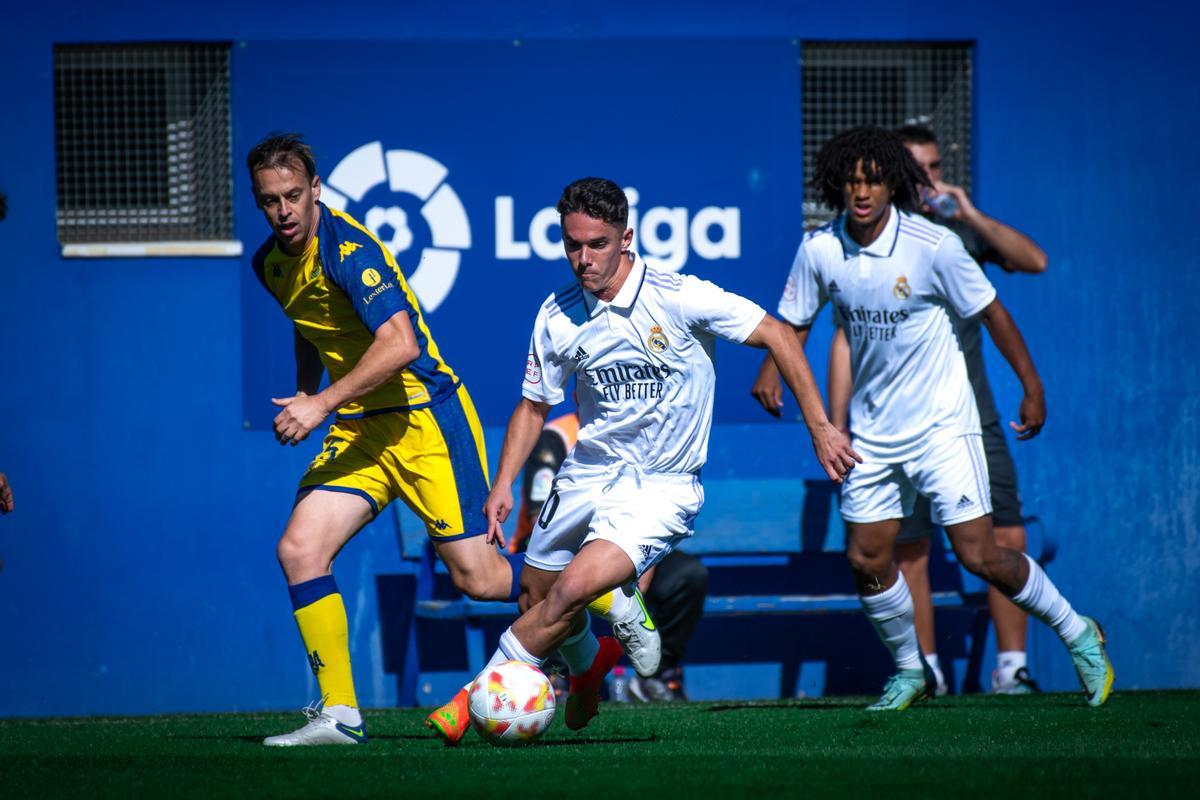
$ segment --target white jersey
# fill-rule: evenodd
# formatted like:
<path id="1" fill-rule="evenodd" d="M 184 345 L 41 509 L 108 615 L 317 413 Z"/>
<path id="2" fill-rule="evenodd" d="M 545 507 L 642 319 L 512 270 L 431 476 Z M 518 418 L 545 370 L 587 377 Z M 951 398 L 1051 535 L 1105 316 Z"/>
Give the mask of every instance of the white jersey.
<path id="1" fill-rule="evenodd" d="M 612 302 L 603 302 L 574 282 L 551 295 L 541 307 L 534 326 L 523 387 L 525 398 L 553 405 L 562 401 L 569 378 L 575 376 L 581 427 L 576 444 L 565 464 L 626 464 L 646 472 L 695 473 L 705 464 L 711 423 L 715 377 L 713 358 L 716 335 L 741 344 L 767 315 L 762 308 L 705 280 L 648 268 L 640 257 L 633 253 L 633 268 Z"/>
<path id="2" fill-rule="evenodd" d="M 958 322 L 981 312 L 996 296 L 995 290 L 956 234 L 917 215 L 900 212 L 892 205 L 883 233 L 867 247 L 860 246 L 846 233 L 844 216 L 806 235 L 799 248 L 779 305 L 779 314 L 794 325 L 809 325 L 826 302 L 833 301 L 837 322 L 846 330 L 850 344 L 853 385 L 850 412 L 853 447 L 869 461 L 892 463 L 911 460 L 938 437 L 980 433 L 980 422 L 958 335 Z"/>

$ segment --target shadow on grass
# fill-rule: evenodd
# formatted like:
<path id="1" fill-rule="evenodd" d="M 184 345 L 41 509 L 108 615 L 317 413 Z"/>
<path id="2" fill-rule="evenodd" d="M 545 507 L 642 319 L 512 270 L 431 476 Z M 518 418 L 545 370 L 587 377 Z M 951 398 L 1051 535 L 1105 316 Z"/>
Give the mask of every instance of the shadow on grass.
<path id="1" fill-rule="evenodd" d="M 791 710 L 826 711 L 851 710 L 859 706 L 855 704 L 837 704 L 810 702 L 782 701 L 771 703 L 761 702 L 717 704 L 701 710 L 701 713 L 714 713 L 745 710 Z"/>

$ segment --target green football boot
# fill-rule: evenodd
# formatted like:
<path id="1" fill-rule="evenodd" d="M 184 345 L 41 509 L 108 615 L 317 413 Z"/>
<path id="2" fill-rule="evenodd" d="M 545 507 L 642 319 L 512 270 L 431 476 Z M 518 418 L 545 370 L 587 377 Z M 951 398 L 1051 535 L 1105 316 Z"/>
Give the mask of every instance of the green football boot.
<path id="1" fill-rule="evenodd" d="M 917 701 L 935 696 L 937 683 L 933 671 L 922 658 L 922 668 L 902 670 L 890 677 L 885 686 L 883 694 L 879 700 L 867 707 L 865 711 L 903 711 Z"/>
<path id="2" fill-rule="evenodd" d="M 1114 671 L 1106 653 L 1106 638 L 1102 628 L 1096 621 L 1088 617 L 1082 617 L 1087 627 L 1075 640 L 1067 645 L 1084 693 L 1090 706 L 1097 707 L 1105 703 L 1109 696 L 1114 678 Z"/>

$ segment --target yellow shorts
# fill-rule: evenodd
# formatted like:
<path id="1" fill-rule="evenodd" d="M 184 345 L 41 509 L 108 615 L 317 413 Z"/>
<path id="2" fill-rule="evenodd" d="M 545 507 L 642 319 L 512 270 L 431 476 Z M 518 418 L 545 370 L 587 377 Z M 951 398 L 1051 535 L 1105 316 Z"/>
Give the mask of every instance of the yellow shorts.
<path id="1" fill-rule="evenodd" d="M 377 514 L 391 501 L 400 497 L 425 523 L 429 535 L 441 541 L 485 534 L 488 528 L 482 510 L 488 491 L 487 461 L 481 425 L 465 387 L 460 385 L 455 394 L 437 404 L 419 409 L 384 413 L 357 419 L 336 421 L 330 428 L 322 448 L 300 481 L 300 493 L 315 489 L 351 493 L 365 497 Z"/>

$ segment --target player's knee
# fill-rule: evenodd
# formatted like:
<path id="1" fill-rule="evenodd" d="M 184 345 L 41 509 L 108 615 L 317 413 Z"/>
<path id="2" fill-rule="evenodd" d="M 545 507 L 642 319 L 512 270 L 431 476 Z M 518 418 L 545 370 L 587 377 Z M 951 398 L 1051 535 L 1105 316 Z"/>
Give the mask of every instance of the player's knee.
<path id="1" fill-rule="evenodd" d="M 890 561 L 890 556 L 881 550 L 866 549 L 852 544 L 847 549 L 846 555 L 852 569 L 861 574 L 876 576 L 882 575 L 889 571 Z"/>
<path id="2" fill-rule="evenodd" d="M 553 616 L 558 617 L 572 616 L 584 608 L 594 597 L 595 593 L 590 591 L 586 581 L 579 576 L 572 574 L 568 570 L 555 583 L 546 598 L 546 605 Z"/>
<path id="3" fill-rule="evenodd" d="M 1026 548 L 1026 533 L 1023 526 L 998 526 L 994 528 L 994 534 L 997 544 L 1003 547 L 1021 552 L 1024 552 Z"/>
<path id="4" fill-rule="evenodd" d="M 985 580 L 992 578 L 997 564 L 996 548 L 974 547 L 959 548 L 956 553 L 961 566 L 972 574 Z"/>
<path id="5" fill-rule="evenodd" d="M 487 574 L 481 570 L 469 569 L 458 569 L 452 571 L 451 576 L 454 585 L 461 593 L 473 600 L 480 601 L 487 601 L 501 598 L 493 597 L 492 582 Z"/>
<path id="6" fill-rule="evenodd" d="M 281 537 L 277 546 L 277 558 L 286 575 L 290 577 L 315 570 L 322 571 L 328 568 L 328 558 L 324 556 L 318 542 L 292 534 L 286 534 Z"/>

